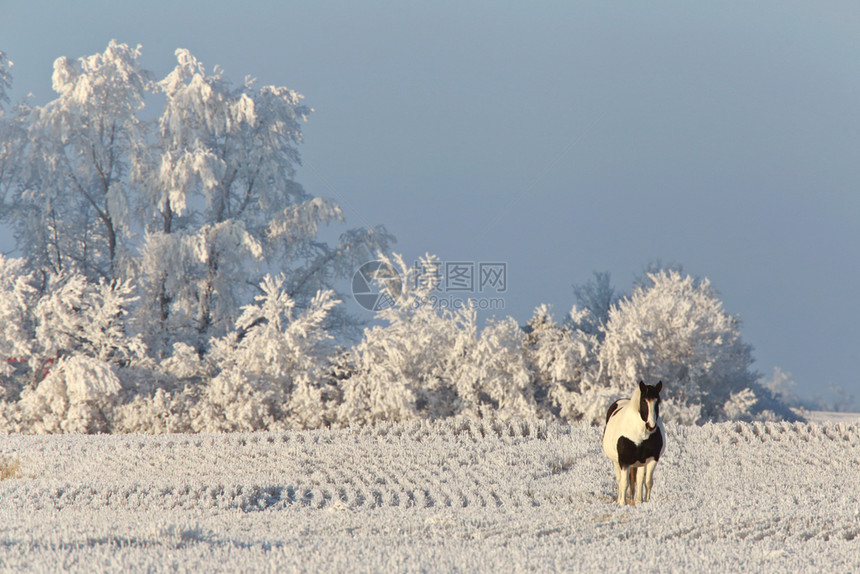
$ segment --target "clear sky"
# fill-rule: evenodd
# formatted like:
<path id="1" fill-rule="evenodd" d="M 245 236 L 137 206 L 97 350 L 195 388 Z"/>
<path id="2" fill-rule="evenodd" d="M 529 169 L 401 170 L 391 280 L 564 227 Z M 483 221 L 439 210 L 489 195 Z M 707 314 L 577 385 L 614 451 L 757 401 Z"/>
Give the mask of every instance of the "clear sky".
<path id="1" fill-rule="evenodd" d="M 51 99 L 51 64 L 57 56 L 79 57 L 103 51 L 110 39 L 143 46 L 143 65 L 161 78 L 173 68 L 175 48 L 188 48 L 210 69 L 218 64 L 236 84 L 251 74 L 263 84 L 285 85 L 303 94 L 315 111 L 305 128 L 304 163 L 296 178 L 312 193 L 339 201 L 351 226 L 385 225 L 399 238 L 395 248 L 411 260 L 428 251 L 445 261 L 507 263 L 508 284 L 502 312 L 524 323 L 539 303 L 550 303 L 561 320 L 574 301 L 571 284 L 589 281 L 593 271 L 610 271 L 617 288 L 627 290 L 644 265 L 656 259 L 683 264 L 688 272 L 710 278 L 730 312 L 743 318 L 743 337 L 755 347 L 756 368 L 768 376 L 775 365 L 792 373 L 802 396 L 827 395 L 831 383 L 849 389 L 860 407 L 860 27 L 860 4 L 853 2 L 668 2 L 342 1 L 148 2 L 0 0 L 0 47 L 15 63 L 13 101 L 32 91 L 38 104 Z"/>

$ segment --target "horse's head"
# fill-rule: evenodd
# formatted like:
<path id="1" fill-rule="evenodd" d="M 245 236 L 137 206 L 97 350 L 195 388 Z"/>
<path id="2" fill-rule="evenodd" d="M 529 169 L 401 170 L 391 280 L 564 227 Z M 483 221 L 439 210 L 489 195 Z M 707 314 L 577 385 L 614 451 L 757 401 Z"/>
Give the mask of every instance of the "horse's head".
<path id="1" fill-rule="evenodd" d="M 639 393 L 640 397 L 639 408 L 640 415 L 645 424 L 647 432 L 652 433 L 657 430 L 657 424 L 659 417 L 659 408 L 660 398 L 659 394 L 662 389 L 662 380 L 653 386 L 646 385 L 643 381 L 639 381 Z"/>

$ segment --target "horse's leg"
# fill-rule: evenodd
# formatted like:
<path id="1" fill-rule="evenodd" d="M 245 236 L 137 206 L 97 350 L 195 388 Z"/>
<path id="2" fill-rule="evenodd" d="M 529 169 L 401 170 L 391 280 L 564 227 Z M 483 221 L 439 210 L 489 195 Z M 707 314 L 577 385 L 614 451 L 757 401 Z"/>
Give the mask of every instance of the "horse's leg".
<path id="1" fill-rule="evenodd" d="M 643 499 L 643 482 L 645 482 L 646 476 L 646 468 L 638 468 L 636 472 L 636 480 L 634 494 L 634 503 L 647 501 L 647 497 Z"/>
<path id="2" fill-rule="evenodd" d="M 645 502 L 649 501 L 650 497 L 651 490 L 653 482 L 653 473 L 655 468 L 657 464 L 657 461 L 652 459 L 646 464 L 645 469 L 645 483 L 644 500 Z"/>
<path id="3" fill-rule="evenodd" d="M 625 493 L 626 499 L 627 504 L 631 505 L 635 505 L 634 491 L 635 485 L 636 470 L 633 466 L 626 468 L 626 472 L 628 480 L 628 487 Z"/>
<path id="4" fill-rule="evenodd" d="M 626 497 L 628 486 L 628 469 L 623 469 L 618 462 L 615 462 L 618 491 L 617 503 L 620 505 L 626 505 Z"/>

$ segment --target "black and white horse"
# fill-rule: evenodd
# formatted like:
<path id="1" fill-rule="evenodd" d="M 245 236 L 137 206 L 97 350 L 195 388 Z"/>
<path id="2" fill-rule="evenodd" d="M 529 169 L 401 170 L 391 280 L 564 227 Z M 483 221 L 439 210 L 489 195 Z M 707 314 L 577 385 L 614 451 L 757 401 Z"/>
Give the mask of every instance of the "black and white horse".
<path id="1" fill-rule="evenodd" d="M 665 448 L 665 432 L 659 415 L 660 393 L 662 389 L 662 381 L 653 386 L 648 386 L 641 380 L 630 399 L 620 399 L 611 405 L 607 413 L 603 437 L 603 450 L 614 463 L 618 490 L 618 505 L 625 505 L 629 487 L 633 504 L 649 501 L 652 486 L 654 469 Z M 644 472 L 636 472 L 644 466 Z"/>

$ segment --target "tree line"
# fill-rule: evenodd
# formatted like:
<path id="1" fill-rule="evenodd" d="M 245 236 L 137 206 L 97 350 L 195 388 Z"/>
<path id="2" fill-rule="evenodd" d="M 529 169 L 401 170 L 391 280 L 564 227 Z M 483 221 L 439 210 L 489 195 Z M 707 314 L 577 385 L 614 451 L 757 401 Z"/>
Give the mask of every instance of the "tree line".
<path id="1" fill-rule="evenodd" d="M 427 417 L 552 417 L 599 422 L 608 404 L 641 378 L 667 385 L 667 416 L 688 424 L 708 420 L 791 417 L 791 413 L 758 383 L 749 346 L 740 339 L 738 319 L 726 313 L 709 283 L 673 270 L 653 270 L 626 297 L 617 296 L 602 273 L 576 291 L 578 304 L 560 325 L 543 305 L 524 328 L 509 318 L 478 327 L 474 308 L 441 310 L 425 304 L 434 286 L 410 279 L 411 269 L 389 251 L 394 239 L 383 227 L 349 229 L 332 245 L 318 238 L 322 226 L 345 219 L 336 202 L 311 195 L 295 180 L 303 125 L 312 111 L 297 93 L 284 87 L 231 84 L 219 68 L 208 71 L 188 50 L 176 50 L 176 67 L 161 80 L 140 66 L 141 49 L 112 41 L 103 53 L 77 59 L 57 58 L 52 79 L 56 98 L 44 105 L 9 102 L 11 62 L 0 52 L 0 221 L 13 229 L 21 257 L 0 257 L 0 430 L 11 432 L 174 432 L 305 428 Z M 378 258 L 402 277 L 392 306 L 379 312 L 380 324 L 368 327 L 345 311 L 335 284 L 366 261 Z"/>

